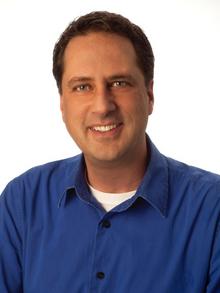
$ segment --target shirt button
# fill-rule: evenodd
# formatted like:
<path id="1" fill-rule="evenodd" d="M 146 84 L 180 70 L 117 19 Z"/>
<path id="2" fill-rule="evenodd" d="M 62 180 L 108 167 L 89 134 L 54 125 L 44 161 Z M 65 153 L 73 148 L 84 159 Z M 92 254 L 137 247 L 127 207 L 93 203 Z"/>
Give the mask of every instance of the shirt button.
<path id="1" fill-rule="evenodd" d="M 102 227 L 104 228 L 108 228 L 111 227 L 111 224 L 109 220 L 104 220 L 102 223 Z"/>
<path id="2" fill-rule="evenodd" d="M 97 272 L 96 276 L 98 277 L 96 278 L 103 279 L 105 278 L 105 274 L 102 272 Z"/>

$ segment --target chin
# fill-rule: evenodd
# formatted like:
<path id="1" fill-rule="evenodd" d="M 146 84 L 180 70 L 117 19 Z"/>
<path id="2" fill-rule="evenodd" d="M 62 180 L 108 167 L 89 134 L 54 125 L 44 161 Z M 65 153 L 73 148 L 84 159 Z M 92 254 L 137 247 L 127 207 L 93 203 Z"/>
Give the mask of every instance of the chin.
<path id="1" fill-rule="evenodd" d="M 115 163 L 119 161 L 120 161 L 121 156 L 120 153 L 112 152 L 108 152 L 104 150 L 99 150 L 98 152 L 91 154 L 93 153 L 84 153 L 85 157 L 86 158 L 90 161 L 91 161 L 103 164 Z"/>
<path id="2" fill-rule="evenodd" d="M 114 164 L 118 162 L 122 162 L 128 155 L 128 148 L 117 143 L 112 145 L 111 144 L 90 144 L 90 148 L 88 148 L 88 145 L 83 149 L 82 150 L 86 159 L 87 159 L 91 162 L 107 163 L 106 164 L 112 163 Z"/>

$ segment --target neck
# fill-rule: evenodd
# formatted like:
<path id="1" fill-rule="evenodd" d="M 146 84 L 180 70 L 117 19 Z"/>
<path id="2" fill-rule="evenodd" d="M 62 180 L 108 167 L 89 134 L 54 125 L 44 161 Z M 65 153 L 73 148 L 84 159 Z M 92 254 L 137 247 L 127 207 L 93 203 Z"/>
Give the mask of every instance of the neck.
<path id="1" fill-rule="evenodd" d="M 90 162 L 89 160 L 85 158 L 87 170 L 87 179 L 90 185 L 94 188 L 100 191 L 111 193 L 119 193 L 132 191 L 137 189 L 143 177 L 146 170 L 147 161 L 148 153 L 146 148 L 142 155 L 140 153 L 129 160 L 131 161 L 121 162 L 110 162 L 99 164 L 94 164 L 94 162 Z"/>

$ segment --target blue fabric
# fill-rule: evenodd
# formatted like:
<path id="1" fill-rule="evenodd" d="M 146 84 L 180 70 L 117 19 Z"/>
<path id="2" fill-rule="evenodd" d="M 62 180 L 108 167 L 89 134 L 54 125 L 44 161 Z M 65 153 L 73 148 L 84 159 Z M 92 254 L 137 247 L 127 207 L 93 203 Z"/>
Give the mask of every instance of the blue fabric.
<path id="1" fill-rule="evenodd" d="M 134 196 L 107 213 L 91 195 L 84 176 L 85 170 L 83 155 L 33 168 L 9 183 L 0 199 L 0 292 L 55 293 L 147 293 L 185 293 L 220 292 L 220 234 L 219 227 L 220 205 L 220 176 L 184 164 L 163 156 L 148 139 L 151 152 L 150 160 L 142 182 Z"/>

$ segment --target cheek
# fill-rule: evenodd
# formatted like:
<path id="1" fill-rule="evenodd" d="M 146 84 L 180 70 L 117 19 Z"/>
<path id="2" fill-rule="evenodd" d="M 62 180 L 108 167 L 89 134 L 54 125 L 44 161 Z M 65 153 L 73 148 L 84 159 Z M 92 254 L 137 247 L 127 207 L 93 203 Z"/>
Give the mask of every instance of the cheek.
<path id="1" fill-rule="evenodd" d="M 63 122 L 66 124 L 67 129 L 70 129 L 70 127 L 72 123 L 71 121 L 73 116 L 74 116 L 71 110 L 71 105 L 68 104 L 66 100 L 62 99 L 60 101 L 60 108 L 62 115 Z"/>
<path id="2" fill-rule="evenodd" d="M 63 122 L 64 121 L 67 126 L 71 121 L 71 116 L 70 112 L 71 114 L 69 107 L 65 104 L 64 103 L 61 111 L 62 111 Z"/>
<path id="3" fill-rule="evenodd" d="M 139 116 L 140 120 L 141 118 L 146 117 L 147 117 L 147 114 L 149 110 L 149 106 L 148 99 L 145 97 L 141 97 L 138 99 L 136 99 L 136 102 L 133 106 L 134 111 L 138 118 Z"/>
<path id="4" fill-rule="evenodd" d="M 76 112 L 75 109 L 77 109 L 77 106 L 73 105 L 75 104 L 67 98 L 66 98 L 62 100 L 61 99 L 60 107 L 64 117 L 65 117 L 66 120 L 70 119 L 71 116 L 75 116 Z"/>
<path id="5" fill-rule="evenodd" d="M 79 135 L 85 131 L 87 123 L 87 120 L 88 112 L 85 107 L 84 107 L 71 103 L 72 104 L 67 104 L 64 108 L 63 115 L 63 119 L 70 133 L 71 132 Z"/>
<path id="6" fill-rule="evenodd" d="M 141 95 L 136 94 L 128 97 L 128 96 L 124 99 L 119 100 L 118 106 L 122 114 L 127 121 L 130 120 L 130 122 L 135 124 L 139 124 L 142 122 L 140 121 L 145 121 L 148 115 L 147 116 L 148 110 L 148 105 L 146 97 L 144 97 Z"/>

